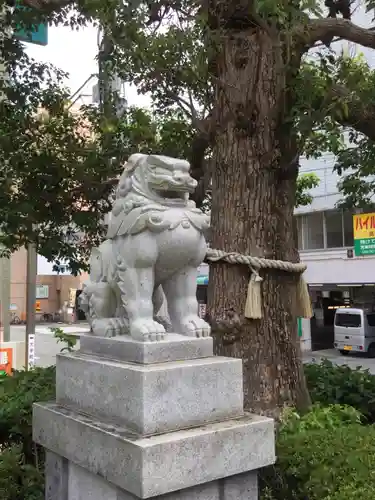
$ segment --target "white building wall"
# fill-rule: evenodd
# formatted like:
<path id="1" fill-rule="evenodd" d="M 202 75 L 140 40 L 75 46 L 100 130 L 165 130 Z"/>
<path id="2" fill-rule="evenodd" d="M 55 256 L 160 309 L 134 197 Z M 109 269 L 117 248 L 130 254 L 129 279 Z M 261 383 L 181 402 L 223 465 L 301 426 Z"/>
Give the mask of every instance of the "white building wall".
<path id="1" fill-rule="evenodd" d="M 327 284 L 336 284 L 340 285 L 349 284 L 371 284 L 375 283 L 375 257 L 368 256 L 348 258 L 347 253 L 347 249 L 329 249 L 320 251 L 301 252 L 301 260 L 308 266 L 304 276 L 308 284 L 312 285 Z"/>
<path id="2" fill-rule="evenodd" d="M 333 154 L 328 154 L 328 153 L 317 159 L 302 159 L 300 165 L 301 163 L 300 175 L 313 173 L 317 175 L 319 179 L 319 185 L 309 191 L 314 199 L 310 205 L 298 207 L 295 211 L 296 214 L 301 214 L 310 213 L 316 211 L 320 211 L 334 209 L 336 204 L 340 199 L 340 195 L 338 189 L 339 176 L 333 170 L 335 163 L 335 158 Z"/>

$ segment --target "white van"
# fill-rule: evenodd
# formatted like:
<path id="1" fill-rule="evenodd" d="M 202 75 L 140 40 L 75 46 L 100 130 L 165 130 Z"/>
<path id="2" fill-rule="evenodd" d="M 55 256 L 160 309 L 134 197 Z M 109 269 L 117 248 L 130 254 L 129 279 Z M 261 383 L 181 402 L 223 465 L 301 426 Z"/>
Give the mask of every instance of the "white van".
<path id="1" fill-rule="evenodd" d="M 340 308 L 336 310 L 334 322 L 334 347 L 339 350 L 342 354 L 347 354 L 350 352 L 362 352 L 366 353 L 371 357 L 375 357 L 375 311 L 370 309 L 358 308 Z"/>

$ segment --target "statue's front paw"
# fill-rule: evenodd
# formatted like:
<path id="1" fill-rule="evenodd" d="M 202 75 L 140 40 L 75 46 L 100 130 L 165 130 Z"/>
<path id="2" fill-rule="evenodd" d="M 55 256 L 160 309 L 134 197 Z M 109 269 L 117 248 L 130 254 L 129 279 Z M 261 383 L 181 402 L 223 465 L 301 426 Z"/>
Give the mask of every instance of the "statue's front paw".
<path id="1" fill-rule="evenodd" d="M 152 319 L 139 319 L 131 323 L 130 328 L 130 336 L 136 340 L 144 342 L 149 341 L 158 341 L 164 339 L 165 332 L 165 328 L 161 324 L 157 322 Z"/>
<path id="2" fill-rule="evenodd" d="M 118 326 L 120 331 L 120 335 L 123 335 L 128 333 L 129 327 L 128 320 L 124 318 L 117 318 Z"/>
<path id="3" fill-rule="evenodd" d="M 211 330 L 210 325 L 200 317 L 196 315 L 193 315 L 183 318 L 178 328 L 179 333 L 187 336 L 194 337 L 206 337 L 210 336 Z"/>
<path id="4" fill-rule="evenodd" d="M 119 329 L 117 324 L 111 319 L 105 318 L 107 319 L 96 319 L 93 321 L 91 326 L 93 334 L 96 336 L 107 337 L 112 337 L 119 334 Z"/>

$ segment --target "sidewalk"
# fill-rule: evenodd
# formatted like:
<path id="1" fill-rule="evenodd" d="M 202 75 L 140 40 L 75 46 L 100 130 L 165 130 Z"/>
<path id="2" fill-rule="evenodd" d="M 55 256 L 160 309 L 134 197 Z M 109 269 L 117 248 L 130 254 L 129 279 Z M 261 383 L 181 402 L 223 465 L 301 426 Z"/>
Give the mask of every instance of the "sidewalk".
<path id="1" fill-rule="evenodd" d="M 90 328 L 88 323 L 84 322 L 72 324 L 59 323 L 49 324 L 37 324 L 35 330 L 37 334 L 45 334 L 52 335 L 51 328 L 58 328 L 63 330 L 65 334 L 73 335 L 79 337 L 82 335 L 86 335 L 90 333 Z"/>

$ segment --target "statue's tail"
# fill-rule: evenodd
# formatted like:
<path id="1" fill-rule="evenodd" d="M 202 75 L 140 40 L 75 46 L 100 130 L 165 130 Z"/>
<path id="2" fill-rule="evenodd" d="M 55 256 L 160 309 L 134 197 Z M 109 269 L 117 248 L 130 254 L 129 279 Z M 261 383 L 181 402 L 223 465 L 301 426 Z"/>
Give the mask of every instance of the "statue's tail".
<path id="1" fill-rule="evenodd" d="M 166 332 L 170 332 L 172 327 L 168 314 L 167 310 L 162 310 L 164 304 L 166 303 L 163 291 L 161 286 L 154 289 L 152 301 L 153 299 L 154 313 L 154 320 L 164 326 Z"/>
<path id="2" fill-rule="evenodd" d="M 79 295 L 78 300 L 78 305 L 79 309 L 85 313 L 86 316 L 89 311 L 89 295 L 87 292 L 87 288 L 85 284 L 83 284 L 83 286 L 82 293 Z"/>

